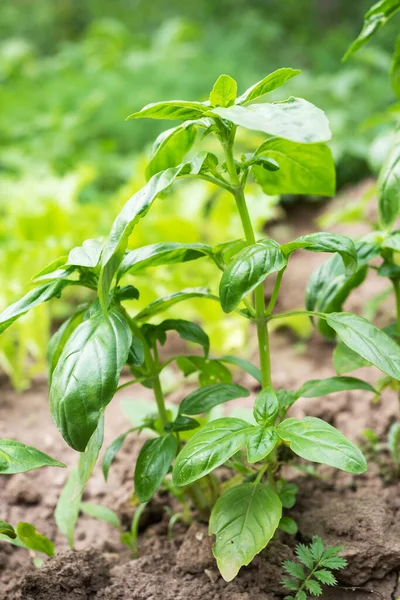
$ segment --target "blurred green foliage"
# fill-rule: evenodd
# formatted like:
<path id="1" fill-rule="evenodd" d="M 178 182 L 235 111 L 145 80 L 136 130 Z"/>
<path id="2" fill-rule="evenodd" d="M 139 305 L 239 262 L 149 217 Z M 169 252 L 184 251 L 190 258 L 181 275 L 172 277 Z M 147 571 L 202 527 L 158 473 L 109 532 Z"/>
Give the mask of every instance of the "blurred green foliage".
<path id="1" fill-rule="evenodd" d="M 166 124 L 151 121 L 125 122 L 126 116 L 151 101 L 178 98 L 206 98 L 219 72 L 231 73 L 243 89 L 270 71 L 285 65 L 304 69 L 303 75 L 289 83 L 279 97 L 301 95 L 326 110 L 331 121 L 339 185 L 360 179 L 378 167 L 384 149 L 388 123 L 364 123 L 373 113 L 388 110 L 394 100 L 387 74 L 397 24 L 389 24 L 383 36 L 344 66 L 339 63 L 344 50 L 359 30 L 362 16 L 371 0 L 219 0 L 171 0 L 79 0 L 0 0 L 0 279 L 0 310 L 27 289 L 29 280 L 42 266 L 87 238 L 105 235 L 120 205 L 144 182 L 143 172 L 150 142 Z M 139 228 L 133 244 L 137 246 L 162 239 L 174 241 L 223 240 L 240 236 L 240 225 L 235 221 L 228 198 L 215 198 L 212 188 L 197 185 L 172 197 L 155 204 L 145 228 Z M 15 386 L 24 387 L 35 372 L 43 370 L 45 349 L 52 317 L 51 307 L 46 305 L 25 318 L 1 339 L 0 367 L 12 376 Z M 142 280 L 142 305 L 157 295 L 186 287 L 189 276 L 192 285 L 209 283 L 208 270 L 183 265 L 171 271 L 159 269 L 157 280 Z M 276 199 L 262 198 L 255 192 L 250 201 L 260 231 L 264 221 L 273 214 Z M 215 307 L 207 307 L 204 313 L 216 342 L 223 340 Z M 227 321 L 228 347 L 243 344 L 244 334 Z M 381 140 L 369 164 L 368 145 L 379 133 Z"/>

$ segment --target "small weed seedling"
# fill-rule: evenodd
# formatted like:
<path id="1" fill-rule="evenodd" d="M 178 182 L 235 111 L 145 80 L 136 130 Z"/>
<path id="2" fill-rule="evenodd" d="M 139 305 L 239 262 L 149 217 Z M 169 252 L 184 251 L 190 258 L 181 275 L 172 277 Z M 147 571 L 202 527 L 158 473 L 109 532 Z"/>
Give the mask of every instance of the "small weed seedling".
<path id="1" fill-rule="evenodd" d="M 335 265 L 347 277 L 358 276 L 359 253 L 352 240 L 336 233 L 312 233 L 282 245 L 270 238 L 256 239 L 245 196 L 246 183 L 251 176 L 268 193 L 334 194 L 335 174 L 331 152 L 326 144 L 331 135 L 325 114 L 309 102 L 294 97 L 282 102 L 259 103 L 259 99 L 300 73 L 285 67 L 274 72 L 237 97 L 237 83 L 228 75 L 220 75 L 207 102 L 167 101 L 149 105 L 129 117 L 177 120 L 182 123 L 158 136 L 148 170 L 148 183 L 126 203 L 114 222 L 106 243 L 90 239 L 44 269 L 35 279 L 40 285 L 0 315 L 1 331 L 30 309 L 61 294 L 66 287 L 83 286 L 93 291 L 92 305 L 80 307 L 55 334 L 49 345 L 51 415 L 66 443 L 81 454 L 77 466 L 71 473 L 56 508 L 56 521 L 72 546 L 84 488 L 102 448 L 105 410 L 117 391 L 121 370 L 128 364 L 135 382 L 153 390 L 157 409 L 136 428 L 124 432 L 107 448 L 102 465 L 105 478 L 126 437 L 135 431 L 150 430 L 154 436 L 144 442 L 135 467 L 134 482 L 136 497 L 145 504 L 162 485 L 183 501 L 182 519 L 189 519 L 193 505 L 203 518 L 211 511 L 209 531 L 216 538 L 213 551 L 222 575 L 228 582 L 266 546 L 279 527 L 294 534 L 297 525 L 281 511 L 294 505 L 297 488 L 281 479 L 281 466 L 297 457 L 357 474 L 366 472 L 366 461 L 360 450 L 331 425 L 316 417 L 287 418 L 287 411 L 299 397 L 317 397 L 339 391 L 357 389 L 376 393 L 368 383 L 353 377 L 335 377 L 305 382 L 299 389 L 290 391 L 274 388 L 269 345 L 269 324 L 275 319 L 287 319 L 302 314 L 317 318 L 336 333 L 350 350 L 397 380 L 400 376 L 400 351 L 395 341 L 364 318 L 348 313 L 320 309 L 280 313 L 274 311 L 282 280 L 291 255 L 298 250 L 335 253 Z M 217 246 L 162 242 L 129 251 L 128 243 L 134 229 L 160 195 L 168 212 L 168 189 L 177 182 L 201 178 L 229 192 L 243 226 L 243 239 L 223 240 Z M 198 324 L 179 319 L 160 320 L 160 314 L 171 306 L 196 297 L 219 301 L 225 314 L 235 311 L 256 327 L 260 368 L 241 358 L 210 355 L 208 336 Z M 221 273 L 219 291 L 188 288 L 159 299 L 136 313 L 131 308 L 140 291 L 131 283 L 142 269 L 202 259 L 212 261 Z M 233 384 L 229 364 L 246 370 L 260 385 L 251 420 L 229 417 L 211 419 L 210 409 L 250 393 L 244 387 Z M 186 376 L 197 372 L 200 386 L 182 400 L 175 413 L 166 406 L 160 375 L 173 360 Z M 3 472 L 15 472 L 36 467 L 49 463 L 50 459 L 13 442 L 13 453 L 6 452 L 3 440 L 0 444 Z M 159 351 L 171 330 L 202 349 L 202 354 L 174 356 L 162 363 Z M 254 150 L 235 156 L 237 127 L 265 133 L 265 140 Z M 191 152 L 196 139 L 212 136 L 220 152 Z M 236 474 L 222 485 L 213 471 L 225 464 Z M 275 286 L 267 305 L 265 301 L 263 281 L 275 275 Z"/>
<path id="2" fill-rule="evenodd" d="M 347 561 L 338 555 L 344 550 L 344 546 L 324 548 L 323 540 L 316 535 L 309 546 L 298 544 L 296 547 L 296 554 L 298 558 L 298 562 L 288 560 L 284 562 L 283 567 L 288 575 L 282 580 L 282 584 L 286 589 L 291 591 L 292 595 L 285 596 L 284 600 L 305 600 L 322 594 L 322 585 L 333 586 L 337 585 L 337 580 L 332 571 L 342 569 L 347 566 Z"/>

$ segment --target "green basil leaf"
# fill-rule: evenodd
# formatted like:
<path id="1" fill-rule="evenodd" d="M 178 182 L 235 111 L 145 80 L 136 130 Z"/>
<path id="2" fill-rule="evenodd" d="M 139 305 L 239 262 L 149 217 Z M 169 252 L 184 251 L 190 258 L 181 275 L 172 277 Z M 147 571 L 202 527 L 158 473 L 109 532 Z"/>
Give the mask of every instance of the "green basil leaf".
<path id="1" fill-rule="evenodd" d="M 289 194 L 305 194 L 329 196 L 333 196 L 335 192 L 335 168 L 331 151 L 326 145 L 321 143 L 305 145 L 279 138 L 271 138 L 264 142 L 256 151 L 256 156 L 273 159 L 277 162 L 280 168 L 278 172 L 272 172 L 260 167 L 253 167 L 252 172 L 255 179 L 262 187 L 265 193 L 270 195 Z"/>
<path id="2" fill-rule="evenodd" d="M 279 523 L 279 529 L 290 535 L 295 535 L 298 531 L 298 527 L 296 523 L 292 518 L 285 516 L 286 517 L 282 517 Z"/>
<path id="3" fill-rule="evenodd" d="M 138 112 L 134 113 L 127 117 L 127 120 L 138 118 L 167 119 L 170 120 L 183 120 L 181 121 L 200 119 L 209 109 L 208 105 L 198 102 L 178 101 L 172 100 L 148 104 Z"/>
<path id="4" fill-rule="evenodd" d="M 0 533 L 1 535 L 5 535 L 12 539 L 16 539 L 17 535 L 12 525 L 9 523 L 5 521 L 0 520 Z"/>
<path id="5" fill-rule="evenodd" d="M 296 484 L 288 482 L 283 479 L 279 479 L 277 483 L 277 492 L 280 499 L 284 508 L 289 509 L 295 505 L 296 501 L 296 497 L 298 492 L 298 488 Z"/>
<path id="6" fill-rule="evenodd" d="M 271 428 L 263 426 L 256 426 L 248 435 L 247 443 L 248 463 L 254 463 L 262 460 L 272 452 L 279 440 L 278 436 L 275 430 Z"/>
<path id="7" fill-rule="evenodd" d="M 345 266 L 345 275 L 350 276 L 356 271 L 358 262 L 357 250 L 352 240 L 346 236 L 333 233 L 318 232 L 318 233 L 309 234 L 302 236 L 291 242 L 281 246 L 282 251 L 287 255 L 298 249 L 302 249 L 314 252 L 321 252 L 338 253 L 341 257 Z"/>
<path id="8" fill-rule="evenodd" d="M 244 359 L 230 355 L 225 355 L 221 357 L 220 356 L 219 361 L 237 366 L 249 374 L 257 381 L 261 384 L 262 380 L 261 372 L 259 368 L 254 365 L 250 362 Z"/>
<path id="9" fill-rule="evenodd" d="M 346 60 L 367 42 L 400 8 L 400 0 L 380 0 L 369 9 L 365 15 L 363 27 L 360 33 L 356 39 L 351 45 L 342 59 Z"/>
<path id="10" fill-rule="evenodd" d="M 223 271 L 235 255 L 237 255 L 239 251 L 246 247 L 248 245 L 246 241 L 241 239 L 231 241 L 218 244 L 213 248 L 213 258 L 217 266 Z"/>
<path id="11" fill-rule="evenodd" d="M 127 360 L 132 340 L 132 334 L 124 317 L 114 309 L 107 315 L 96 313 L 77 327 L 65 345 L 53 374 L 50 391 L 50 406 L 53 419 L 67 443 L 76 450 L 83 452 L 96 428 L 103 410 L 111 400 L 117 388 L 120 373 Z"/>
<path id="12" fill-rule="evenodd" d="M 400 173 L 400 151 L 399 136 L 397 136 L 394 144 L 380 172 L 378 180 L 378 206 L 379 220 L 382 228 L 387 230 L 391 229 L 400 213 L 400 193 L 399 189 Z"/>
<path id="13" fill-rule="evenodd" d="M 367 265 L 369 261 L 380 253 L 380 246 L 364 241 L 356 243 L 357 259 L 358 267 L 356 272 L 350 277 L 346 275 L 346 270 L 342 258 L 337 254 L 322 264 L 312 275 L 308 283 L 306 293 L 306 309 L 312 311 L 317 311 L 327 313 L 341 310 L 345 301 L 352 290 L 360 285 L 365 279 L 367 272 Z M 335 334 L 325 321 L 320 318 L 318 326 L 321 333 L 328 339 L 335 340 Z"/>
<path id="14" fill-rule="evenodd" d="M 241 566 L 248 565 L 252 560 L 268 543 L 273 536 L 279 524 L 282 514 L 282 506 L 279 498 L 272 489 L 263 484 L 244 483 L 227 490 L 217 501 L 212 510 L 209 526 L 209 535 L 216 535 L 216 541 L 213 547 L 213 553 L 222 576 L 227 581 L 231 581 L 237 574 Z"/>
<path id="15" fill-rule="evenodd" d="M 60 495 L 55 511 L 55 520 L 58 528 L 66 538 L 71 548 L 74 544 L 74 534 L 80 508 L 81 498 L 80 494 L 76 494 L 76 490 L 79 484 L 78 469 L 76 466 L 71 472 L 69 477 Z"/>
<path id="16" fill-rule="evenodd" d="M 218 383 L 232 383 L 232 375 L 229 369 L 218 360 L 214 359 L 209 359 L 199 356 L 185 356 L 177 357 L 176 363 L 178 367 L 183 373 L 185 377 L 195 372 L 199 372 L 199 381 L 202 386 Z"/>
<path id="17" fill-rule="evenodd" d="M 335 348 L 333 354 L 333 362 L 336 372 L 339 376 L 357 369 L 360 368 L 371 365 L 371 363 L 352 350 L 342 342 L 339 342 Z"/>
<path id="18" fill-rule="evenodd" d="M 89 239 L 83 242 L 82 246 L 76 247 L 70 251 L 66 265 L 94 268 L 98 265 L 103 246 L 103 242 L 97 239 Z"/>
<path id="19" fill-rule="evenodd" d="M 274 421 L 279 411 L 280 405 L 275 391 L 271 385 L 262 390 L 257 396 L 254 405 L 253 411 L 254 417 L 258 424 L 263 426 L 272 424 Z"/>
<path id="20" fill-rule="evenodd" d="M 201 345 L 203 347 L 205 356 L 207 357 L 209 352 L 210 341 L 208 336 L 202 328 L 196 323 L 181 319 L 169 319 L 162 322 L 157 328 L 165 332 L 170 331 L 176 331 L 181 338 L 187 341 Z"/>
<path id="21" fill-rule="evenodd" d="M 164 242 L 141 247 L 127 253 L 123 259 L 118 270 L 117 278 L 118 280 L 128 271 L 132 274 L 139 272 L 148 267 L 154 267 L 162 265 L 181 263 L 197 259 L 212 254 L 212 247 L 206 244 L 197 243 L 189 244 L 169 242 Z"/>
<path id="22" fill-rule="evenodd" d="M 173 434 L 168 434 L 158 438 L 146 440 L 139 454 L 136 464 L 134 477 L 135 493 L 142 503 L 146 502 L 151 499 L 161 484 L 169 469 L 176 454 L 178 446 L 178 442 L 176 438 Z"/>
<path id="23" fill-rule="evenodd" d="M 200 422 L 190 417 L 179 415 L 177 417 L 171 425 L 171 431 L 190 431 L 199 427 L 200 427 Z"/>
<path id="24" fill-rule="evenodd" d="M 110 287 L 114 276 L 120 264 L 127 246 L 129 237 L 138 221 L 146 215 L 152 203 L 157 197 L 161 193 L 166 190 L 181 173 L 185 171 L 190 172 L 190 167 L 186 164 L 182 164 L 168 169 L 154 175 L 148 182 L 146 186 L 133 195 L 125 204 L 114 222 L 110 233 L 101 255 L 101 268 L 99 282 L 99 298 L 103 309 L 108 306 Z"/>
<path id="25" fill-rule="evenodd" d="M 243 163 L 243 167 L 247 168 L 252 166 L 255 167 L 262 167 L 262 170 L 253 170 L 253 175 L 256 173 L 260 173 L 260 177 L 262 178 L 263 171 L 268 171 L 274 173 L 280 169 L 280 166 L 275 159 L 264 156 L 253 156 L 247 160 Z M 261 181 L 256 177 L 256 180 L 262 185 Z"/>
<path id="26" fill-rule="evenodd" d="M 85 487 L 92 473 L 95 466 L 103 443 L 104 435 L 104 414 L 102 413 L 95 431 L 91 437 L 84 452 L 80 454 L 78 465 L 78 476 L 77 485 L 75 491 L 75 496 L 81 497 Z"/>
<path id="27" fill-rule="evenodd" d="M 30 549 L 39 552 L 43 553 L 50 557 L 54 556 L 54 546 L 53 542 L 43 535 L 38 532 L 33 525 L 25 522 L 19 522 L 16 529 L 18 537 L 25 546 Z"/>
<path id="28" fill-rule="evenodd" d="M 184 398 L 179 407 L 179 414 L 192 415 L 198 415 L 207 412 L 216 406 L 231 400 L 241 397 L 245 397 L 249 396 L 249 391 L 241 386 L 233 384 L 220 384 L 218 383 L 199 388 Z"/>
<path id="29" fill-rule="evenodd" d="M 391 70 L 391 84 L 394 91 L 398 99 L 400 100 L 400 34 L 396 40 L 395 50 L 392 61 Z"/>
<path id="30" fill-rule="evenodd" d="M 400 466 L 400 422 L 394 422 L 390 427 L 388 434 L 387 442 L 389 451 L 394 462 L 397 466 Z"/>
<path id="31" fill-rule="evenodd" d="M 132 336 L 132 341 L 127 360 L 127 364 L 134 367 L 141 367 L 144 363 L 144 346 L 142 340 L 136 336 Z"/>
<path id="32" fill-rule="evenodd" d="M 6 439 L 0 439 L 0 474 L 12 474 L 21 473 L 45 466 L 61 467 L 65 467 L 66 465 L 54 459 L 37 449 L 14 440 Z"/>
<path id="33" fill-rule="evenodd" d="M 91 503 L 81 502 L 80 506 L 80 510 L 84 513 L 92 517 L 103 521 L 111 525 L 116 529 L 120 529 L 120 525 L 118 515 L 112 510 L 104 506 L 99 505 Z"/>
<path id="34" fill-rule="evenodd" d="M 280 270 L 286 266 L 287 261 L 279 245 L 274 240 L 263 240 L 263 241 L 246 247 L 235 256 L 223 273 L 220 284 L 220 300 L 223 310 L 227 313 L 233 311 L 244 297 L 248 295 L 255 287 L 264 281 L 269 274 Z"/>
<path id="35" fill-rule="evenodd" d="M 116 455 L 122 446 L 126 438 L 130 433 L 138 430 L 139 428 L 135 427 L 130 429 L 126 432 L 117 437 L 110 445 L 107 449 L 103 457 L 102 464 L 102 470 L 105 481 L 107 481 L 109 470 L 114 459 Z"/>
<path id="36" fill-rule="evenodd" d="M 291 97 L 287 101 L 276 103 L 254 104 L 246 107 L 237 105 L 225 108 L 213 108 L 209 114 L 215 115 L 247 129 L 259 131 L 296 142 L 307 143 L 327 142 L 331 137 L 329 124 L 324 112 L 305 100 Z"/>
<path id="37" fill-rule="evenodd" d="M 382 248 L 387 248 L 392 249 L 396 251 L 400 251 L 400 233 L 399 231 L 395 231 L 383 240 L 382 244 Z"/>
<path id="38" fill-rule="evenodd" d="M 159 172 L 175 166 L 181 163 L 193 145 L 197 135 L 196 126 L 197 124 L 189 121 L 178 126 L 163 132 L 158 136 L 153 145 L 151 159 L 146 169 L 146 179 L 148 180 L 154 175 Z"/>
<path id="39" fill-rule="evenodd" d="M 29 292 L 19 300 L 5 309 L 0 315 L 0 334 L 6 330 L 13 322 L 33 308 L 55 297 L 60 297 L 63 290 L 70 282 L 63 280 L 55 280 L 34 289 Z"/>
<path id="40" fill-rule="evenodd" d="M 68 319 L 63 324 L 55 333 L 51 338 L 48 344 L 47 353 L 47 358 L 49 365 L 49 380 L 51 385 L 52 375 L 60 357 L 66 343 L 73 332 L 80 325 L 84 319 L 86 307 L 83 307 Z"/>
<path id="41" fill-rule="evenodd" d="M 213 421 L 197 431 L 180 452 L 176 459 L 173 471 L 173 483 L 178 486 L 188 485 L 204 476 L 225 462 L 245 445 L 247 437 L 253 426 L 243 420 L 234 418 L 221 418 Z"/>
<path id="42" fill-rule="evenodd" d="M 237 93 L 237 82 L 228 75 L 222 74 L 224 75 L 220 75 L 214 85 L 209 97 L 209 99 L 211 106 L 215 107 L 219 106 L 224 107 L 232 106 L 235 102 Z"/>
<path id="43" fill-rule="evenodd" d="M 249 88 L 237 99 L 237 104 L 245 104 L 265 95 L 266 94 L 280 87 L 292 78 L 300 74 L 300 70 L 289 68 L 281 68 L 266 76 L 266 77 Z"/>
<path id="44" fill-rule="evenodd" d="M 400 348 L 387 334 L 380 330 L 371 323 L 362 317 L 343 312 L 345 313 L 331 313 L 326 316 L 328 325 L 334 329 L 340 338 L 348 347 L 385 373 L 397 380 L 400 380 Z"/>
<path id="45" fill-rule="evenodd" d="M 140 311 L 135 317 L 135 321 L 147 321 L 152 317 L 166 310 L 172 306 L 180 302 L 188 299 L 199 298 L 209 299 L 219 301 L 218 297 L 211 294 L 209 292 L 206 288 L 188 288 L 188 289 L 165 296 L 156 300 Z"/>
<path id="46" fill-rule="evenodd" d="M 375 389 L 368 383 L 357 378 L 351 377 L 332 377 L 327 379 L 317 380 L 312 380 L 308 381 L 297 391 L 298 397 L 314 398 L 341 391 L 356 390 L 365 390 L 373 393 L 377 393 Z"/>
<path id="47" fill-rule="evenodd" d="M 292 418 L 286 419 L 279 424 L 276 430 L 280 438 L 289 443 L 290 447 L 294 453 L 303 458 L 310 461 L 329 465 L 350 473 L 357 474 L 365 472 L 368 468 L 362 452 L 336 429 L 321 419 L 314 417 L 305 417 L 302 421 Z"/>

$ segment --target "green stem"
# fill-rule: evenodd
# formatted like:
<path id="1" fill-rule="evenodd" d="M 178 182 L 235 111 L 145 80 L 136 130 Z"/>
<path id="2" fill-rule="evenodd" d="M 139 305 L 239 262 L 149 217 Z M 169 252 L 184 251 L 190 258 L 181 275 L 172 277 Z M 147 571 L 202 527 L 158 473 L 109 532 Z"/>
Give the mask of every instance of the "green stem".
<path id="1" fill-rule="evenodd" d="M 395 293 L 396 303 L 397 326 L 399 333 L 400 331 L 400 279 L 396 279 L 392 281 Z"/>
<path id="2" fill-rule="evenodd" d="M 256 479 L 254 480 L 254 484 L 255 486 L 259 484 L 264 474 L 268 468 L 268 464 L 264 464 L 266 465 L 262 466 L 257 475 Z"/>
<path id="3" fill-rule="evenodd" d="M 278 296 L 283 275 L 285 271 L 286 267 L 284 267 L 280 272 L 279 270 L 276 280 L 273 292 L 271 296 L 270 301 L 266 310 L 265 315 L 267 317 L 269 317 L 272 313 L 276 303 Z"/>
<path id="4" fill-rule="evenodd" d="M 152 386 L 163 430 L 168 422 L 168 416 L 165 404 L 164 397 L 159 376 L 159 368 L 157 351 L 155 348 L 155 355 L 156 359 L 154 360 L 151 354 L 150 348 L 144 335 L 134 319 L 132 319 L 124 307 L 121 306 L 121 310 L 128 323 L 132 333 L 142 341 L 144 349 L 145 364 L 150 372 L 150 376 L 148 379 L 152 379 Z"/>
<path id="5" fill-rule="evenodd" d="M 262 386 L 266 387 L 271 385 L 271 375 L 270 356 L 269 339 L 266 319 L 265 318 L 265 308 L 264 287 L 262 283 L 254 289 L 255 317 L 259 350 L 260 366 L 262 377 Z M 233 188 L 233 192 L 246 240 L 250 244 L 255 244 L 256 240 L 245 198 L 243 185 L 241 185 L 236 169 L 232 149 L 232 140 L 223 143 L 223 145 L 226 161 L 226 165 Z"/>

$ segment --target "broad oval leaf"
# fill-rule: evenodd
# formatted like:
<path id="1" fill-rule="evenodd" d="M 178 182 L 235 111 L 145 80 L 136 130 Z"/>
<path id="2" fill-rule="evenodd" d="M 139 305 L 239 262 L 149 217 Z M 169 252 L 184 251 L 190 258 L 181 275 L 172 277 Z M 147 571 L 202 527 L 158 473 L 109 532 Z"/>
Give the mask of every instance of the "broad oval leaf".
<path id="1" fill-rule="evenodd" d="M 345 61 L 368 41 L 387 21 L 390 18 L 400 9 L 400 0 L 380 0 L 371 7 L 364 16 L 364 23 L 361 31 L 357 38 L 351 45 L 344 56 L 342 60 Z"/>
<path id="2" fill-rule="evenodd" d="M 365 241 L 356 242 L 357 257 L 358 267 L 356 272 L 350 277 L 346 275 L 346 270 L 342 258 L 337 254 L 326 261 L 313 273 L 308 283 L 306 293 L 306 306 L 307 310 L 328 313 L 335 311 L 340 311 L 345 301 L 353 289 L 357 287 L 364 281 L 368 269 L 367 265 L 369 261 L 380 253 L 379 245 Z M 320 318 L 318 326 L 321 333 L 328 339 L 335 339 L 335 334 L 325 321 Z"/>
<path id="3" fill-rule="evenodd" d="M 180 486 L 187 485 L 199 479 L 221 465 L 245 445 L 247 437 L 253 426 L 247 422 L 236 418 L 221 418 L 215 420 L 203 427 L 191 438 L 178 455 L 173 470 L 173 484 Z"/>
<path id="4" fill-rule="evenodd" d="M 63 290 L 70 282 L 63 280 L 55 280 L 34 289 L 29 292 L 19 300 L 8 307 L 0 314 L 0 334 L 4 331 L 17 319 L 26 313 L 31 309 L 55 297 L 60 297 Z"/>
<path id="5" fill-rule="evenodd" d="M 178 442 L 176 438 L 173 434 L 168 434 L 154 439 L 146 440 L 139 454 L 136 464 L 134 477 L 135 493 L 142 503 L 146 502 L 151 499 L 161 484 L 169 469 L 175 456 L 178 446 Z"/>
<path id="6" fill-rule="evenodd" d="M 255 426 L 248 436 L 247 443 L 248 463 L 254 463 L 262 460 L 273 451 L 279 440 L 277 433 L 273 428 L 262 426 Z"/>
<path id="7" fill-rule="evenodd" d="M 80 324 L 84 319 L 86 307 L 83 307 L 68 319 L 62 325 L 54 334 L 49 341 L 47 351 L 47 359 L 49 366 L 49 379 L 51 384 L 52 375 L 60 357 L 64 347 L 72 333 Z"/>
<path id="8" fill-rule="evenodd" d="M 187 341 L 201 345 L 203 347 L 205 356 L 207 357 L 209 352 L 210 341 L 208 336 L 204 330 L 196 323 L 181 319 L 169 319 L 162 322 L 157 328 L 165 332 L 170 331 L 176 331 L 181 338 Z"/>
<path id="9" fill-rule="evenodd" d="M 146 321 L 152 317 L 166 310 L 177 303 L 188 299 L 199 298 L 209 299 L 219 301 L 218 297 L 213 295 L 205 288 L 188 288 L 188 289 L 173 293 L 158 299 L 151 303 L 135 315 L 135 321 Z"/>
<path id="10" fill-rule="evenodd" d="M 361 451 L 335 428 L 319 418 L 313 417 L 305 417 L 302 421 L 292 418 L 286 419 L 279 424 L 276 430 L 280 438 L 289 443 L 290 447 L 294 453 L 303 458 L 310 461 L 329 465 L 350 473 L 357 474 L 365 472 L 367 468 L 367 463 Z"/>
<path id="11" fill-rule="evenodd" d="M 392 61 L 391 70 L 391 84 L 394 91 L 398 99 L 400 100 L 400 34 L 396 40 L 395 50 Z"/>
<path id="12" fill-rule="evenodd" d="M 166 190 L 181 173 L 185 171 L 190 171 L 190 166 L 183 164 L 168 169 L 154 175 L 148 182 L 146 186 L 133 195 L 125 204 L 113 224 L 108 238 L 102 251 L 100 262 L 101 266 L 99 281 L 99 298 L 103 309 L 107 308 L 109 292 L 112 281 L 122 259 L 127 246 L 129 237 L 138 221 L 147 213 L 152 203 L 157 197 L 161 193 Z"/>
<path id="13" fill-rule="evenodd" d="M 368 391 L 373 393 L 377 393 L 375 389 L 368 383 L 360 379 L 353 377 L 342 377 L 332 377 L 325 379 L 307 381 L 297 392 L 299 398 L 300 397 L 311 398 L 318 397 L 341 391 L 360 390 Z"/>
<path id="14" fill-rule="evenodd" d="M 237 105 L 225 108 L 214 108 L 211 113 L 246 129 L 261 131 L 270 135 L 301 143 L 309 143 L 326 142 L 331 138 L 331 134 L 328 121 L 323 111 L 305 100 L 291 97 L 287 101 L 276 103 L 255 104 L 244 107 Z"/>
<path id="15" fill-rule="evenodd" d="M 400 380 L 400 347 L 384 332 L 362 317 L 349 313 L 344 312 L 342 313 L 331 313 L 326 316 L 327 323 L 338 335 L 343 342 L 351 349 L 382 371 L 397 380 Z"/>
<path id="16" fill-rule="evenodd" d="M 66 265 L 94 268 L 98 265 L 103 246 L 103 242 L 97 239 L 88 239 L 83 242 L 82 246 L 74 248 L 69 253 Z"/>
<path id="17" fill-rule="evenodd" d="M 223 310 L 228 313 L 235 309 L 243 298 L 249 294 L 255 287 L 264 281 L 269 274 L 280 270 L 286 266 L 287 262 L 286 258 L 279 246 L 274 240 L 264 240 L 260 242 L 246 247 L 235 256 L 224 271 L 220 284 L 220 299 Z"/>
<path id="18" fill-rule="evenodd" d="M 173 167 L 181 163 L 193 145 L 197 134 L 195 122 L 188 122 L 163 132 L 158 136 L 153 145 L 151 159 L 146 169 L 146 178 L 149 179 L 155 174 L 168 168 Z"/>
<path id="19" fill-rule="evenodd" d="M 314 252 L 319 252 L 338 253 L 341 257 L 345 266 L 345 275 L 350 276 L 356 271 L 358 263 L 358 257 L 356 248 L 353 241 L 349 237 L 333 233 L 318 232 L 311 234 L 307 234 L 298 238 L 292 242 L 285 244 L 280 247 L 285 254 L 290 254 L 298 249 L 302 249 Z"/>
<path id="20" fill-rule="evenodd" d="M 213 552 L 222 576 L 226 581 L 232 581 L 241 567 L 249 564 L 252 560 L 268 543 L 273 536 L 279 524 L 282 514 L 282 506 L 278 496 L 272 489 L 263 484 L 244 483 L 227 490 L 218 500 L 212 510 L 209 526 L 209 534 L 216 536 Z"/>
<path id="21" fill-rule="evenodd" d="M 336 345 L 333 354 L 333 362 L 336 373 L 340 376 L 346 373 L 351 372 L 356 369 L 371 365 L 371 363 L 358 354 L 352 350 L 342 342 L 341 342 Z"/>
<path id="22" fill-rule="evenodd" d="M 225 356 L 219 357 L 219 361 L 225 363 L 231 364 L 240 368 L 244 371 L 249 374 L 257 381 L 261 384 L 262 378 L 260 369 L 247 360 L 242 358 L 230 355 L 223 355 Z"/>
<path id="23" fill-rule="evenodd" d="M 280 68 L 266 76 L 266 77 L 249 88 L 237 99 L 237 104 L 245 104 L 254 100 L 280 87 L 292 78 L 300 74 L 302 71 L 292 68 Z"/>
<path id="24" fill-rule="evenodd" d="M 396 251 L 400 251 L 400 233 L 399 231 L 395 231 L 383 240 L 382 244 L 382 248 L 387 248 L 392 249 Z"/>
<path id="25" fill-rule="evenodd" d="M 65 464 L 54 459 L 46 454 L 35 448 L 14 440 L 8 439 L 0 439 L 0 474 L 12 474 L 21 473 L 45 466 L 61 467 L 65 467 Z"/>
<path id="26" fill-rule="evenodd" d="M 102 462 L 102 470 L 105 481 L 107 481 L 109 470 L 114 459 L 118 452 L 121 448 L 126 438 L 130 433 L 138 430 L 140 428 L 131 428 L 126 432 L 118 436 L 110 445 L 107 449 L 103 457 Z"/>
<path id="27" fill-rule="evenodd" d="M 179 407 L 179 413 L 189 415 L 198 415 L 207 412 L 216 406 L 231 400 L 241 397 L 245 397 L 249 396 L 249 391 L 241 386 L 233 384 L 226 384 L 220 383 L 218 384 L 213 384 L 202 387 L 194 391 L 184 398 Z"/>
<path id="28" fill-rule="evenodd" d="M 199 119 L 210 109 L 204 103 L 175 100 L 170 101 L 166 101 L 148 104 L 138 112 L 134 113 L 127 117 L 127 120 L 138 118 L 166 119 L 175 120 L 184 120 L 182 121 Z"/>
<path id="29" fill-rule="evenodd" d="M 254 417 L 258 424 L 264 426 L 273 423 L 279 411 L 280 405 L 275 391 L 272 386 L 268 386 L 259 393 L 256 398 L 253 411 Z"/>
<path id="30" fill-rule="evenodd" d="M 279 165 L 279 171 L 272 172 L 259 166 L 253 167 L 252 172 L 255 179 L 262 187 L 265 193 L 270 195 L 281 194 L 305 194 L 329 196 L 333 196 L 335 192 L 335 167 L 331 151 L 325 144 L 319 143 L 306 145 L 279 138 L 271 138 L 264 142 L 256 151 L 257 156 L 273 158 Z"/>
<path id="31" fill-rule="evenodd" d="M 120 373 L 127 360 L 132 340 L 132 334 L 124 317 L 113 308 L 108 315 L 96 313 L 77 327 L 65 345 L 53 374 L 50 391 L 50 406 L 53 419 L 67 443 L 76 450 L 83 452 L 96 428 L 103 410 L 111 400 L 117 388 Z"/>
<path id="32" fill-rule="evenodd" d="M 30 549 L 39 552 L 43 553 L 50 557 L 54 555 L 54 545 L 52 541 L 48 538 L 37 531 L 34 526 L 29 523 L 25 522 L 19 522 L 16 529 L 18 537 L 25 546 Z"/>
<path id="33" fill-rule="evenodd" d="M 399 145 L 400 136 L 397 136 L 394 144 L 380 172 L 378 183 L 378 210 L 380 223 L 383 229 L 389 229 L 392 227 L 400 213 L 400 143 Z"/>
<path id="34" fill-rule="evenodd" d="M 228 75 L 224 74 L 220 75 L 214 85 L 209 97 L 209 99 L 211 106 L 218 107 L 216 106 L 227 107 L 232 105 L 235 103 L 237 92 L 237 82 L 232 78 Z"/>
<path id="35" fill-rule="evenodd" d="M 17 536 L 15 530 L 11 524 L 5 521 L 1 520 L 0 521 L 0 535 L 4 535 L 10 538 L 11 539 L 15 539 Z"/>

